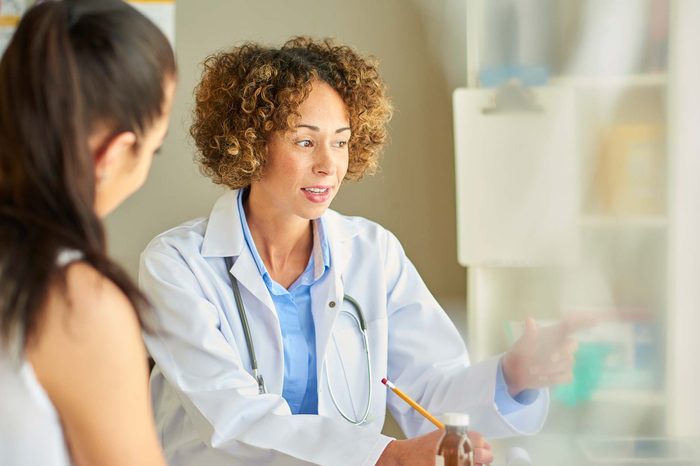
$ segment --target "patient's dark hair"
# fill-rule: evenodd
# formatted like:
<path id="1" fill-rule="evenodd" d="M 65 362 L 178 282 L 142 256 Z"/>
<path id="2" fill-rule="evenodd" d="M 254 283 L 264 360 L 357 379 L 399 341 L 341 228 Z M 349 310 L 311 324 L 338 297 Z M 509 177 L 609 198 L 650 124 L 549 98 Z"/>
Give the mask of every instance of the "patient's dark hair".
<path id="1" fill-rule="evenodd" d="M 24 345 L 35 330 L 50 287 L 58 285 L 65 291 L 65 270 L 57 266 L 57 254 L 66 249 L 80 251 L 85 261 L 118 286 L 140 315 L 147 301 L 127 274 L 107 257 L 105 231 L 94 210 L 95 198 L 94 161 L 88 147 L 89 136 L 98 129 L 107 129 L 110 135 L 132 130 L 139 139 L 162 113 L 166 80 L 176 78 L 176 65 L 169 42 L 156 26 L 131 6 L 119 0 L 64 0 L 43 2 L 28 10 L 21 21 L 0 62 L 0 341 L 6 342 L 19 337 Z"/>

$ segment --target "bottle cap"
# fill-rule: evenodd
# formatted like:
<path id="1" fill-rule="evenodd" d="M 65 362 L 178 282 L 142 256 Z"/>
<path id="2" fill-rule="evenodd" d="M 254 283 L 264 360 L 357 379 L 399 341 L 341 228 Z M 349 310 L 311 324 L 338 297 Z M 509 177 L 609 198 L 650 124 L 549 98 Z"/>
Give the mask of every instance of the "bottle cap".
<path id="1" fill-rule="evenodd" d="M 445 425 L 457 427 L 468 427 L 470 422 L 470 418 L 468 414 L 462 413 L 445 413 L 442 417 L 443 422 Z"/>

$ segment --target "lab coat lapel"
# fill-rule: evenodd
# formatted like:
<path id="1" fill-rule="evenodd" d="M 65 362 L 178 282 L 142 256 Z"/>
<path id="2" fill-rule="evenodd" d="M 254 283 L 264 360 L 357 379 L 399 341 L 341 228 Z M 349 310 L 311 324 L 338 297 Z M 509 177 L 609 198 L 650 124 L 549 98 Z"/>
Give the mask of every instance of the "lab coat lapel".
<path id="1" fill-rule="evenodd" d="M 263 280 L 252 256 L 247 247 L 243 249 L 238 257 L 234 257 L 234 263 L 229 272 L 237 279 L 241 287 L 247 290 L 270 311 L 276 316 L 275 308 L 270 294 Z"/>
<path id="2" fill-rule="evenodd" d="M 312 287 L 312 311 L 315 325 L 317 360 L 317 380 L 322 381 L 324 362 L 328 345 L 333 332 L 333 328 L 342 304 L 344 293 L 343 277 L 352 254 L 349 243 L 351 239 L 357 232 L 353 225 L 338 214 L 329 210 L 324 218 L 330 246 L 331 266 L 327 275 L 323 280 L 322 286 Z"/>
<path id="3" fill-rule="evenodd" d="M 229 271 L 238 281 L 241 287 L 248 291 L 274 315 L 276 321 L 276 313 L 272 299 L 265 285 L 251 253 L 246 244 L 238 209 L 238 190 L 232 190 L 221 196 L 215 204 L 210 214 L 202 248 L 202 256 L 207 257 L 232 257 L 234 262 L 233 266 Z M 252 308 L 252 304 L 247 303 L 245 297 L 246 293 L 241 288 L 241 293 L 247 306 Z"/>
<path id="4" fill-rule="evenodd" d="M 321 380 L 321 373 L 320 369 L 325 358 L 326 349 L 332 333 L 333 327 L 339 311 L 344 292 L 343 290 L 341 261 L 347 264 L 347 254 L 343 252 L 339 254 L 335 254 L 331 251 L 331 258 L 333 265 L 319 286 L 311 288 L 313 306 L 312 311 L 315 325 L 318 378 L 317 380 Z"/>
<path id="5" fill-rule="evenodd" d="M 258 366 L 265 379 L 268 392 L 282 394 L 284 378 L 284 365 L 279 362 L 284 360 L 283 345 L 279 319 L 269 292 L 265 285 L 253 258 L 246 246 L 240 253 L 229 272 L 239 281 L 241 296 L 244 302 L 247 317 L 255 345 Z"/>

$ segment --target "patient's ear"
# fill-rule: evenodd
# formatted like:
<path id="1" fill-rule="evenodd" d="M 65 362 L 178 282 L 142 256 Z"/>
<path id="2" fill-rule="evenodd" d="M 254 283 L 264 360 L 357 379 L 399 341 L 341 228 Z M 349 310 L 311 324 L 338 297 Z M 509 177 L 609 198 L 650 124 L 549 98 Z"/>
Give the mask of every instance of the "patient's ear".
<path id="1" fill-rule="evenodd" d="M 103 142 L 101 146 L 94 152 L 95 162 L 95 177 L 97 184 L 109 179 L 124 167 L 125 157 L 131 157 L 133 154 L 133 149 L 136 142 L 136 136 L 134 132 L 126 131 L 111 136 Z"/>

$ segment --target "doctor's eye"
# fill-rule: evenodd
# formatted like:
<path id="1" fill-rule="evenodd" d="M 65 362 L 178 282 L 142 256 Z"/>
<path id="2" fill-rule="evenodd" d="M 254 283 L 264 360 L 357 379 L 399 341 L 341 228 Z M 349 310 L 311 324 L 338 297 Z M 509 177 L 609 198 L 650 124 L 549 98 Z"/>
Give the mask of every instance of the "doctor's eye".
<path id="1" fill-rule="evenodd" d="M 339 148 L 343 148 L 347 147 L 348 141 L 346 140 L 339 140 L 341 141 L 337 141 L 334 143 L 335 147 Z"/>
<path id="2" fill-rule="evenodd" d="M 301 147 L 312 147 L 313 145 L 312 141 L 307 139 L 303 139 L 305 140 L 299 140 L 295 142 L 295 144 Z"/>

